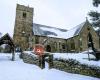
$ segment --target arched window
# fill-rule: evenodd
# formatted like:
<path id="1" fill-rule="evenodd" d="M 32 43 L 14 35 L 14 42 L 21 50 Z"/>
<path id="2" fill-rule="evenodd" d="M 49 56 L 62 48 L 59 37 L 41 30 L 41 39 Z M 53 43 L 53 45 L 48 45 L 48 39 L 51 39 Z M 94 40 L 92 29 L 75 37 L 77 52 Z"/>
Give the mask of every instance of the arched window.
<path id="1" fill-rule="evenodd" d="M 82 38 L 79 38 L 79 43 L 80 51 L 82 51 Z"/>
<path id="2" fill-rule="evenodd" d="M 89 32 L 87 37 L 88 41 L 88 48 L 91 47 L 92 47 L 92 50 L 96 50 L 94 49 L 93 38 L 90 32 Z"/>
<path id="3" fill-rule="evenodd" d="M 57 42 L 54 42 L 54 45 L 56 49 L 57 47 Z"/>
<path id="4" fill-rule="evenodd" d="M 88 26 L 87 30 L 90 31 L 90 28 Z"/>
<path id="5" fill-rule="evenodd" d="M 65 49 L 66 48 L 64 42 L 62 45 L 62 49 Z"/>
<path id="6" fill-rule="evenodd" d="M 74 39 L 71 39 L 71 50 L 75 50 L 75 44 Z"/>
<path id="7" fill-rule="evenodd" d="M 46 51 L 49 52 L 51 52 L 51 46 L 49 45 L 46 46 Z"/>
<path id="8" fill-rule="evenodd" d="M 61 47 L 61 42 L 59 42 L 59 50 Z"/>

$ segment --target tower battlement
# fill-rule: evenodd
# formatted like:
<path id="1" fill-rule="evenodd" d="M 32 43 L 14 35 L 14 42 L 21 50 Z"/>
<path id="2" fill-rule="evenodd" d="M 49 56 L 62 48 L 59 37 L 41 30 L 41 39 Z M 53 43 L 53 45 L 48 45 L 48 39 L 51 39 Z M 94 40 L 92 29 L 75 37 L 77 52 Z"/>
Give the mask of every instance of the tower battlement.
<path id="1" fill-rule="evenodd" d="M 34 9 L 34 8 L 31 7 L 18 4 L 17 5 L 16 10 L 20 10 L 30 12 L 32 13 Z"/>

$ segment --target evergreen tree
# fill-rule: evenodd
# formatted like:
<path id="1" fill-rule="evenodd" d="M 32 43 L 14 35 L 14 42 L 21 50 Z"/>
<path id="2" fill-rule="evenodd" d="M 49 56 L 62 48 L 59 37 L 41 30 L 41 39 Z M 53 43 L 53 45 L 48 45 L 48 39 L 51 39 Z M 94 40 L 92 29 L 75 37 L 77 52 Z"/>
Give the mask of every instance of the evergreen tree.
<path id="1" fill-rule="evenodd" d="M 100 3 L 100 0 L 93 0 L 93 5 L 96 7 L 98 7 Z"/>
<path id="2" fill-rule="evenodd" d="M 98 27 L 100 31 L 100 13 L 97 11 L 90 11 L 88 15 L 91 17 L 92 23 L 94 27 Z M 93 6 L 95 7 L 99 7 L 100 1 L 100 0 L 93 0 Z"/>

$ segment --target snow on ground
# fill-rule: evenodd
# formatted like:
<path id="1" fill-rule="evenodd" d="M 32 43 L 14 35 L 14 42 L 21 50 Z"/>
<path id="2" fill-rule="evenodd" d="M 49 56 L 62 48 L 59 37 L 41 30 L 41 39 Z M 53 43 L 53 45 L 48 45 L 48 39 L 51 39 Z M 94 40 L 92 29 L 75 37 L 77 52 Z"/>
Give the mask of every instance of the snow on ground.
<path id="1" fill-rule="evenodd" d="M 16 55 L 16 59 L 15 61 L 11 61 L 11 54 L 5 54 L 1 53 L 3 54 L 0 53 L 0 80 L 100 80 L 100 79 L 92 77 L 82 75 L 76 74 L 67 73 L 65 72 L 54 69 L 48 69 L 48 66 L 45 67 L 47 68 L 43 69 L 40 69 L 39 67 L 32 64 L 27 64 L 23 62 L 23 61 L 18 58 L 18 55 Z M 47 63 L 45 64 L 47 65 Z"/>
<path id="2" fill-rule="evenodd" d="M 83 53 L 52 53 L 54 54 L 54 58 L 67 59 L 75 59 L 81 63 L 84 64 L 90 65 L 99 66 L 100 68 L 100 60 L 98 61 L 90 60 L 90 62 L 88 58 L 88 54 L 85 53 L 87 52 L 81 52 Z M 95 56 L 91 54 L 89 54 L 90 58 L 93 59 L 95 59 Z"/>

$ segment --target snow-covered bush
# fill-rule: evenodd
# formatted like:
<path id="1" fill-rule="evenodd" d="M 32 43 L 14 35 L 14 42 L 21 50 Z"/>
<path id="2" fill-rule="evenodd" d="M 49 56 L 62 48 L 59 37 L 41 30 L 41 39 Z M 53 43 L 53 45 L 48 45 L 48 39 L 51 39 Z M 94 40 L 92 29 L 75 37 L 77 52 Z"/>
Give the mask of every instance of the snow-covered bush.
<path id="1" fill-rule="evenodd" d="M 64 59 L 58 58 L 60 59 L 56 58 L 55 58 L 53 62 L 54 65 L 52 66 L 55 68 L 63 71 L 72 73 L 81 74 L 89 76 L 99 77 L 100 79 L 100 67 L 98 66 L 99 67 L 92 65 L 82 64 L 78 61 L 74 59 Z"/>

